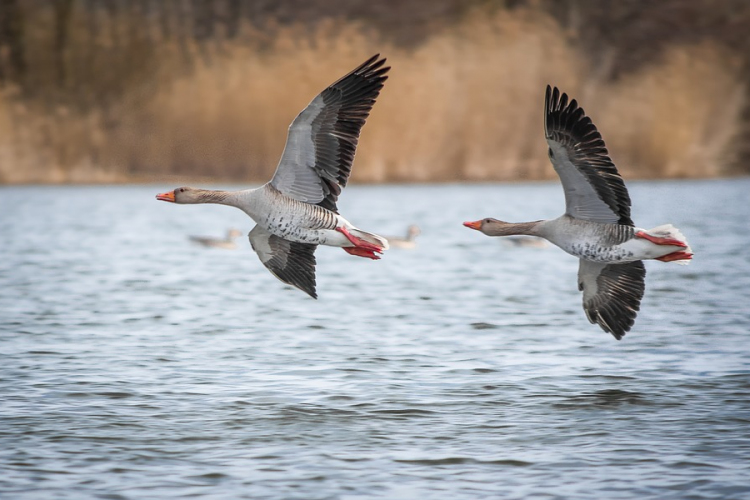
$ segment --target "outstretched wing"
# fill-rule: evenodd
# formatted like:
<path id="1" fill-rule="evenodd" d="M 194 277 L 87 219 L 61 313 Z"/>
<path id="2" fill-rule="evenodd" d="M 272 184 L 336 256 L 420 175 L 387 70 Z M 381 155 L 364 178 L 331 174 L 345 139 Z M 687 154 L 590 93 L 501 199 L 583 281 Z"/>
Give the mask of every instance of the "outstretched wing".
<path id="1" fill-rule="evenodd" d="M 336 201 L 350 174 L 360 131 L 387 77 L 390 67 L 383 67 L 385 59 L 379 59 L 379 54 L 372 57 L 348 74 L 325 89 L 300 113 L 290 126 L 285 148 L 274 176 L 270 182 L 280 192 L 297 200 L 318 205 L 333 211 L 337 211 Z"/>
<path id="2" fill-rule="evenodd" d="M 579 290 L 583 292 L 583 308 L 590 323 L 597 323 L 603 330 L 612 334 L 619 340 L 629 331 L 634 323 L 645 289 L 645 280 L 646 270 L 642 261 L 637 261 L 621 264 L 607 264 L 594 262 L 580 259 L 578 282 Z"/>
<path id="3" fill-rule="evenodd" d="M 609 157 L 603 139 L 592 121 L 578 105 L 575 99 L 568 102 L 568 95 L 547 85 L 545 100 L 545 134 L 549 149 L 550 159 L 562 182 L 565 194 L 567 214 L 578 219 L 602 223 L 614 223 L 633 226 L 630 214 L 631 203 L 627 189 L 615 166 Z"/>
<path id="4" fill-rule="evenodd" d="M 316 290 L 315 269 L 316 261 L 314 253 L 318 245 L 293 242 L 271 234 L 257 224 L 248 235 L 252 247 L 258 255 L 261 261 L 273 275 L 283 282 L 294 286 L 305 292 L 313 298 L 317 298 Z"/>

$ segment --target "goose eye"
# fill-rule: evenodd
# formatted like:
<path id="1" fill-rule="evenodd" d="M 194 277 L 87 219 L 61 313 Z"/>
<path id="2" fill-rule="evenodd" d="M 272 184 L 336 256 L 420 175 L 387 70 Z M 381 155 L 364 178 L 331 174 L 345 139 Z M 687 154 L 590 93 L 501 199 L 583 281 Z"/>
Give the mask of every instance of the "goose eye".
<path id="1" fill-rule="evenodd" d="M 185 189 L 184 188 L 180 188 L 179 191 L 180 193 L 181 191 L 181 193 L 185 191 Z"/>

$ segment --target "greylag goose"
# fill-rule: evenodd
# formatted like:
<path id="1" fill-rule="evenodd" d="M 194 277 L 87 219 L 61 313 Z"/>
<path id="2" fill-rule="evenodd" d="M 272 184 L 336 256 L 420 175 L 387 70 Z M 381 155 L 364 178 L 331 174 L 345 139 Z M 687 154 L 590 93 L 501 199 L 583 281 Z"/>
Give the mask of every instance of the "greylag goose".
<path id="1" fill-rule="evenodd" d="M 375 259 L 388 247 L 387 241 L 380 236 L 358 229 L 338 213 L 337 200 L 349 177 L 360 131 L 385 82 L 390 67 L 384 67 L 385 59 L 380 59 L 378 53 L 321 92 L 295 119 L 289 129 L 285 148 L 272 180 L 259 188 L 231 192 L 182 187 L 156 195 L 157 200 L 181 204 L 216 203 L 240 208 L 257 223 L 249 234 L 250 243 L 262 262 L 274 276 L 316 298 L 315 258 L 314 253 L 318 245 L 341 247 L 349 254 Z"/>
<path id="2" fill-rule="evenodd" d="M 566 213 L 557 219 L 515 223 L 488 218 L 463 224 L 490 236 L 527 235 L 542 237 L 568 253 L 579 258 L 578 287 L 583 293 L 583 308 L 588 319 L 619 340 L 629 331 L 634 323 L 645 288 L 645 268 L 642 260 L 649 259 L 687 264 L 694 254 L 681 232 L 669 223 L 648 230 L 635 227 L 630 215 L 631 200 L 624 183 L 611 159 L 598 130 L 576 101 L 547 86 L 545 101 L 545 131 L 549 157 L 563 185 L 566 203 Z"/>
<path id="3" fill-rule="evenodd" d="M 390 247 L 397 248 L 408 249 L 412 249 L 416 247 L 416 238 L 421 232 L 418 226 L 413 224 L 408 226 L 407 231 L 405 237 L 389 236 L 385 236 L 388 242 Z"/>
<path id="4" fill-rule="evenodd" d="M 219 238 L 195 236 L 189 236 L 189 239 L 193 242 L 206 247 L 229 249 L 236 249 L 237 246 L 234 240 L 242 234 L 238 229 L 229 229 L 225 237 L 223 238 Z"/>

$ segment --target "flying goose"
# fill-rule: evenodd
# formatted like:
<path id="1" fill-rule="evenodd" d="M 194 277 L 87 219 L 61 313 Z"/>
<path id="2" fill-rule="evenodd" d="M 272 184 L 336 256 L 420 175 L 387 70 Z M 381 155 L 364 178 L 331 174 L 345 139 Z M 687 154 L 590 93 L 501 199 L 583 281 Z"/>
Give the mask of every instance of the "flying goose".
<path id="1" fill-rule="evenodd" d="M 262 262 L 274 276 L 316 298 L 315 259 L 314 253 L 318 245 L 341 247 L 351 255 L 376 259 L 389 245 L 383 237 L 358 229 L 338 213 L 336 202 L 349 177 L 360 131 L 385 82 L 390 67 L 384 67 L 385 60 L 378 53 L 321 92 L 295 119 L 289 127 L 286 145 L 273 178 L 260 188 L 231 192 L 182 187 L 156 195 L 157 200 L 181 204 L 218 203 L 239 208 L 251 217 L 257 224 L 249 233 L 250 243 Z"/>
<path id="2" fill-rule="evenodd" d="M 563 185 L 566 203 L 566 213 L 557 219 L 515 223 L 488 218 L 463 224 L 490 236 L 530 235 L 544 238 L 568 253 L 579 258 L 578 287 L 583 293 L 583 308 L 588 319 L 619 340 L 632 328 L 644 293 L 646 272 L 642 260 L 649 259 L 687 264 L 694 254 L 681 232 L 669 223 L 647 230 L 635 226 L 630 216 L 631 201 L 624 183 L 611 159 L 598 130 L 574 99 L 569 101 L 566 94 L 547 86 L 545 101 L 545 131 L 549 157 Z"/>

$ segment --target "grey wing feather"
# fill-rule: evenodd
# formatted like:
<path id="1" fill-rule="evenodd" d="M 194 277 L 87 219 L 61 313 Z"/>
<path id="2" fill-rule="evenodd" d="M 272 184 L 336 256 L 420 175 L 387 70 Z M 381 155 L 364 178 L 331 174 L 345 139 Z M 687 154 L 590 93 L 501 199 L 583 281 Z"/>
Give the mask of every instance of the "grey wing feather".
<path id="1" fill-rule="evenodd" d="M 574 99 L 568 102 L 568 96 L 557 89 L 547 86 L 545 100 L 545 134 L 549 149 L 550 159 L 563 184 L 566 201 L 566 213 L 574 218 L 601 223 L 614 223 L 633 226 L 630 214 L 631 201 L 623 180 L 610 158 L 602 137 L 593 123 Z"/>
<path id="2" fill-rule="evenodd" d="M 389 67 L 383 67 L 385 60 L 375 55 L 321 92 L 297 117 L 290 126 L 286 145 L 277 169 L 270 183 L 282 193 L 296 200 L 319 205 L 327 209 L 337 212 L 336 202 L 342 189 L 347 184 L 361 129 L 384 84 Z"/>
<path id="3" fill-rule="evenodd" d="M 583 307 L 587 317 L 591 323 L 597 323 L 605 331 L 611 333 L 618 341 L 630 330 L 634 323 L 645 289 L 645 280 L 646 270 L 642 261 L 637 261 L 621 264 L 606 264 L 584 260 L 580 260 L 578 276 L 578 287 L 583 293 Z"/>
<path id="4" fill-rule="evenodd" d="M 316 261 L 314 253 L 318 245 L 293 242 L 279 237 L 270 233 L 257 224 L 248 235 L 252 247 L 256 252 L 264 266 L 268 268 L 271 273 L 283 282 L 296 287 L 305 292 L 313 298 L 317 298 L 315 272 Z"/>

